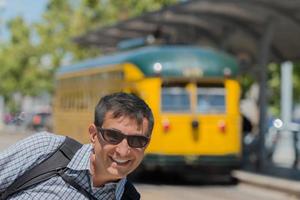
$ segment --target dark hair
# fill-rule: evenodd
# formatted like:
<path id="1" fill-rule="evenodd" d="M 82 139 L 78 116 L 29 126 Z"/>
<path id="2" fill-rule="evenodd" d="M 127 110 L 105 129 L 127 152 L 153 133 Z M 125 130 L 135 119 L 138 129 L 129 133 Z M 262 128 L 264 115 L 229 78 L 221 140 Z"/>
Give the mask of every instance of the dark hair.
<path id="1" fill-rule="evenodd" d="M 118 118 L 123 116 L 127 116 L 136 120 L 138 126 L 142 126 L 143 118 L 146 118 L 148 121 L 148 125 L 147 136 L 151 136 L 152 131 L 154 124 L 154 120 L 152 112 L 148 105 L 140 98 L 132 94 L 122 92 L 118 92 L 102 97 L 98 103 L 95 109 L 94 122 L 95 126 L 101 127 L 104 121 L 105 116 L 107 112 L 112 112 L 113 118 Z"/>

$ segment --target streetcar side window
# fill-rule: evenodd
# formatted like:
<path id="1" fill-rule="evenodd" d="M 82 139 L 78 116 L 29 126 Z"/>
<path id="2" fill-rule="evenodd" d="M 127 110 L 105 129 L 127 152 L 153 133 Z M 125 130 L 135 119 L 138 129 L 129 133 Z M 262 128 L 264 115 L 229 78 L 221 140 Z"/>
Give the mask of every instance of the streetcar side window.
<path id="1" fill-rule="evenodd" d="M 206 87 L 198 87 L 197 94 L 197 112 L 202 113 L 225 113 L 226 109 L 225 98 L 225 90 L 224 88 Z"/>
<path id="2" fill-rule="evenodd" d="M 165 112 L 186 112 L 190 111 L 190 100 L 188 91 L 184 88 L 178 87 L 164 87 L 162 88 L 161 103 L 161 110 Z"/>

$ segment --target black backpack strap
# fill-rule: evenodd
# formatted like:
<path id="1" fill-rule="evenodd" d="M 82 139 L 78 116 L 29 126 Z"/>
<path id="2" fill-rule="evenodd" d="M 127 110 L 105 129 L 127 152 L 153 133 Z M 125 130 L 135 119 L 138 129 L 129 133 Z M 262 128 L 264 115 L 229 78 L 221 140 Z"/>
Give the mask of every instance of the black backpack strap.
<path id="1" fill-rule="evenodd" d="M 126 181 L 124 192 L 122 196 L 121 200 L 140 200 L 140 195 L 136 189 L 131 182 L 127 180 L 127 183 Z"/>
<path id="2" fill-rule="evenodd" d="M 77 150 L 81 148 L 82 144 L 73 139 L 66 137 L 65 141 L 62 144 L 57 150 L 46 159 L 39 164 L 35 166 L 31 169 L 27 171 L 21 176 L 16 179 L 3 193 L 1 193 L 0 199 L 5 199 L 11 195 L 15 193 L 25 189 L 29 187 L 47 180 L 57 175 L 58 171 L 65 169 L 68 164 L 77 151 Z"/>

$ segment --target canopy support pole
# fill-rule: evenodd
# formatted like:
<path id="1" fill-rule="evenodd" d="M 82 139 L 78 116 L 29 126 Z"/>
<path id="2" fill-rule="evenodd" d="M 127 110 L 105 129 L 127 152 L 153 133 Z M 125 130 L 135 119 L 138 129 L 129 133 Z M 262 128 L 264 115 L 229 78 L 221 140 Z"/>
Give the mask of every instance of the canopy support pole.
<path id="1" fill-rule="evenodd" d="M 263 169 L 265 162 L 266 155 L 265 154 L 265 134 L 267 131 L 267 104 L 268 100 L 267 95 L 268 91 L 267 90 L 267 73 L 268 69 L 267 68 L 269 61 L 271 45 L 273 37 L 274 27 L 274 19 L 270 19 L 266 24 L 264 34 L 263 34 L 259 45 L 258 46 L 259 48 L 258 53 L 258 65 L 260 69 L 259 78 L 259 112 L 259 132 L 258 136 L 259 142 L 258 155 L 257 170 L 263 170 Z"/>

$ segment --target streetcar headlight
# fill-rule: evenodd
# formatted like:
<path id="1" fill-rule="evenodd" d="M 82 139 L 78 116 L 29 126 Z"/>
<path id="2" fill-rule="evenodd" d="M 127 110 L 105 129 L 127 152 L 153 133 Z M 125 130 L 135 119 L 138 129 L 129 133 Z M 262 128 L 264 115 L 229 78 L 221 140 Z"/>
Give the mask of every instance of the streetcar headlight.
<path id="1" fill-rule="evenodd" d="M 223 73 L 225 77 L 230 77 L 232 74 L 232 70 L 230 68 L 226 67 L 225 69 L 224 67 Z"/>
<path id="2" fill-rule="evenodd" d="M 154 72 L 158 74 L 162 71 L 162 64 L 158 62 L 156 62 L 153 66 Z"/>

